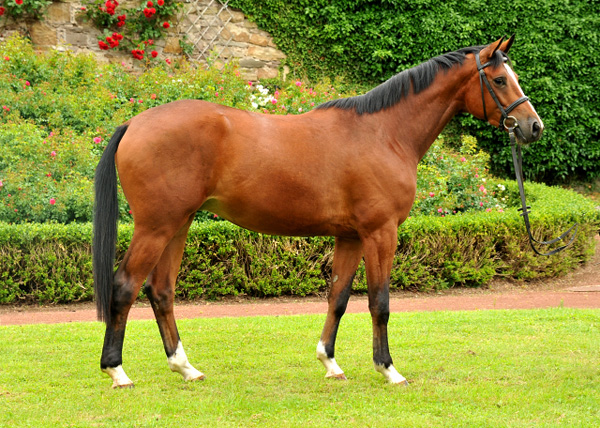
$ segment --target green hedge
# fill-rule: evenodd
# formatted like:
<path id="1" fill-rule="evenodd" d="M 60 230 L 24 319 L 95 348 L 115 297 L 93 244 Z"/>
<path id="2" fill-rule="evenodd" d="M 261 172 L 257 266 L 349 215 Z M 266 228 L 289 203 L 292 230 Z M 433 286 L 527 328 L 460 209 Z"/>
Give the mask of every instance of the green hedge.
<path id="1" fill-rule="evenodd" d="M 277 46 L 288 55 L 288 64 L 300 75 L 306 74 L 313 79 L 341 75 L 352 81 L 378 83 L 401 71 L 445 52 L 472 45 L 487 44 L 506 34 L 517 33 L 517 40 L 511 54 L 525 93 L 530 97 L 546 126 L 544 138 L 533 146 L 525 157 L 525 172 L 529 178 L 547 181 L 563 180 L 574 175 L 589 179 L 600 175 L 600 99 L 597 92 L 600 87 L 600 57 L 595 54 L 600 40 L 600 7 L 598 1 L 576 0 L 566 2 L 562 0 L 514 0 L 507 2 L 480 0 L 465 1 L 447 0 L 231 0 L 229 4 L 244 11 L 263 29 L 273 34 Z M 491 154 L 495 174 L 501 171 L 511 176 L 509 144 L 498 144 L 501 134 L 472 119 L 463 122 Z"/>
<path id="2" fill-rule="evenodd" d="M 456 285 L 479 286 L 486 284 L 495 276 L 523 280 L 564 275 L 591 257 L 595 247 L 593 238 L 600 224 L 600 212 L 592 202 L 573 192 L 529 183 L 526 187 L 533 210 L 532 218 L 535 235 L 543 240 L 557 236 L 574 222 L 580 223 L 578 238 L 568 250 L 551 257 L 538 257 L 530 250 L 521 218 L 514 207 L 503 212 L 495 211 L 446 217 L 420 216 L 408 219 L 399 230 L 399 244 L 392 274 L 391 288 L 428 290 L 448 288 Z M 271 237 L 247 231 L 226 222 L 193 223 L 190 231 L 183 263 L 178 277 L 177 296 L 182 299 L 213 298 L 228 295 L 268 296 L 317 294 L 326 290 L 333 256 L 333 239 L 327 237 L 305 238 Z M 91 264 L 91 224 L 27 224 L 9 225 L 0 223 L 0 303 L 54 303 L 92 300 L 93 286 Z M 121 224 L 119 230 L 118 251 L 121 258 L 129 243 L 133 230 L 132 224 Z M 366 290 L 364 267 L 361 263 L 353 288 L 358 291 Z M 515 182 L 505 182 L 505 186 L 515 200 L 517 191 Z"/>

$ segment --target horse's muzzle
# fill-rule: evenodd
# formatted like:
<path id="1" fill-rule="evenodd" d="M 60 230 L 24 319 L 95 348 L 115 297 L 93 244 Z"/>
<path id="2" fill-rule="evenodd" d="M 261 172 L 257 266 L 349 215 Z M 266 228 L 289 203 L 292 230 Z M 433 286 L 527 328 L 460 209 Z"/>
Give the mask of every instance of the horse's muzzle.
<path id="1" fill-rule="evenodd" d="M 535 117 L 531 117 L 523 121 L 519 120 L 518 125 L 515 129 L 515 135 L 517 139 L 520 144 L 529 144 L 539 140 L 542 136 L 544 128 L 543 123 Z"/>

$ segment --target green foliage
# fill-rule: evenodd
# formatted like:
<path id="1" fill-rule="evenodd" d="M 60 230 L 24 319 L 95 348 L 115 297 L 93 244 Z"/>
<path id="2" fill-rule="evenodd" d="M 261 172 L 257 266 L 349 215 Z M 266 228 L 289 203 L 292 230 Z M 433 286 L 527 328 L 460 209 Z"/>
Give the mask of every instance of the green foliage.
<path id="1" fill-rule="evenodd" d="M 527 184 L 526 189 L 533 211 L 532 215 L 533 233 L 539 239 L 548 240 L 558 235 L 576 222 L 580 224 L 577 239 L 569 249 L 551 257 L 538 257 L 531 251 L 519 212 L 512 206 L 502 212 L 494 211 L 445 217 L 437 216 L 419 216 L 408 219 L 399 230 L 397 251 L 391 278 L 391 288 L 429 290 L 458 286 L 482 286 L 497 275 L 518 280 L 560 276 L 572 270 L 593 255 L 595 244 L 593 237 L 600 227 L 600 212 L 591 201 L 573 192 L 537 184 Z M 193 223 L 190 230 L 176 289 L 178 299 L 215 298 L 227 295 L 269 296 L 317 294 L 326 291 L 331 268 L 334 242 L 332 238 L 320 237 L 311 238 L 271 237 L 244 230 L 227 222 Z M 91 224 L 27 224 L 11 225 L 0 222 L 0 303 L 32 302 L 49 303 L 92 300 L 92 279 L 90 246 Z M 133 224 L 121 224 L 119 228 L 118 259 L 122 258 L 132 237 Z M 515 182 L 504 182 L 509 206 L 518 201 L 518 190 Z M 361 265 L 355 280 L 354 291 L 366 291 L 364 269 Z"/>
<path id="2" fill-rule="evenodd" d="M 262 29 L 271 32 L 278 47 L 287 54 L 287 63 L 297 75 L 306 75 L 314 80 L 341 75 L 352 81 L 378 83 L 405 69 L 409 68 L 440 54 L 467 46 L 487 44 L 506 34 L 519 33 L 511 55 L 525 92 L 531 99 L 546 127 L 544 138 L 525 153 L 524 170 L 529 178 L 551 182 L 577 176 L 589 179 L 600 175 L 600 107 L 597 90 L 600 86 L 600 60 L 594 53 L 599 42 L 600 10 L 597 2 L 548 0 L 533 3 L 527 0 L 513 0 L 510 4 L 480 0 L 466 1 L 378 0 L 314 0 L 230 0 L 229 5 L 243 9 Z M 462 122 L 491 155 L 493 172 L 512 175 L 510 148 L 504 135 L 469 117 Z"/>

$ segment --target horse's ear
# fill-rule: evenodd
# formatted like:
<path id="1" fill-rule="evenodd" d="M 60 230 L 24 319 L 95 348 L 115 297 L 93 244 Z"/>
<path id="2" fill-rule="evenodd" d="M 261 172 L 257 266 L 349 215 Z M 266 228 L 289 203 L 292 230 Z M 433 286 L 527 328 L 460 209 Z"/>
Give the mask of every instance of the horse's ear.
<path id="1" fill-rule="evenodd" d="M 509 51 L 514 42 L 516 33 L 513 33 L 512 35 L 502 48 L 501 48 L 504 53 L 508 54 Z"/>
<path id="2" fill-rule="evenodd" d="M 493 43 L 494 46 L 495 44 L 495 47 L 491 55 L 492 56 L 499 50 L 503 50 L 502 47 L 502 45 L 506 36 L 503 36 L 497 43 Z"/>
<path id="3" fill-rule="evenodd" d="M 505 37 L 502 37 L 502 38 L 492 43 L 481 50 L 480 54 L 482 62 L 487 62 L 491 58 L 492 58 L 495 53 L 498 49 L 501 49 L 501 47 L 504 41 Z"/>

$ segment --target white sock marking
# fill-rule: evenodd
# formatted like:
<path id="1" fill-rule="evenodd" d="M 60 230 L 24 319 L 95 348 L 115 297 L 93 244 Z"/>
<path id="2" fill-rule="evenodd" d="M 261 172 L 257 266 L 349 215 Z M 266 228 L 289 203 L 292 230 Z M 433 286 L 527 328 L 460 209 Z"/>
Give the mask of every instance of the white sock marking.
<path id="1" fill-rule="evenodd" d="M 334 358 L 329 358 L 326 353 L 323 343 L 320 340 L 317 346 L 317 359 L 319 359 L 326 368 L 327 372 L 325 377 L 336 377 L 340 376 L 344 374 L 343 370 L 339 367 Z"/>
<path id="2" fill-rule="evenodd" d="M 112 388 L 123 387 L 128 387 L 133 386 L 133 383 L 128 377 L 125 373 L 121 365 L 113 368 L 109 367 L 101 370 L 108 374 L 112 378 L 113 382 Z"/>
<path id="3" fill-rule="evenodd" d="M 172 356 L 168 358 L 168 365 L 172 371 L 180 373 L 183 377 L 185 381 L 197 380 L 201 380 L 205 377 L 202 373 L 194 368 L 189 362 L 184 350 L 181 342 L 179 342 L 177 348 L 175 352 Z"/>
<path id="4" fill-rule="evenodd" d="M 396 384 L 401 384 L 408 385 L 406 378 L 399 374 L 392 364 L 387 368 L 382 365 L 375 364 L 375 370 L 381 373 L 386 379 L 389 383 Z"/>

